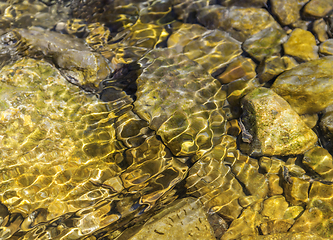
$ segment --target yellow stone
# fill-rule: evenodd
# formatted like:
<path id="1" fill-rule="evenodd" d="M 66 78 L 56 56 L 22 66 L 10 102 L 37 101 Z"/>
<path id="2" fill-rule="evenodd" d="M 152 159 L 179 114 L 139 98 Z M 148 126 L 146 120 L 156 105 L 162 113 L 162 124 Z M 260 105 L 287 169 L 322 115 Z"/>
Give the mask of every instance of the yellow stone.
<path id="1" fill-rule="evenodd" d="M 245 96 L 242 100 L 244 115 L 242 119 L 245 126 L 253 137 L 253 141 L 250 143 L 254 154 L 270 156 L 275 155 L 280 155 L 284 156 L 289 155 L 299 154 L 303 153 L 314 145 L 317 140 L 317 135 L 303 122 L 299 116 L 290 106 L 285 100 L 270 89 L 261 87 L 254 90 Z"/>
<path id="2" fill-rule="evenodd" d="M 281 195 L 276 195 L 274 196 L 269 198 L 264 201 L 264 205 L 261 214 L 266 217 L 270 220 L 279 220 L 283 219 L 284 214 L 287 208 L 288 208 L 288 204 L 284 197 Z"/>
<path id="3" fill-rule="evenodd" d="M 298 28 L 296 28 L 291 34 L 287 42 L 283 44 L 285 54 L 292 56 L 299 59 L 303 61 L 307 61 L 317 59 L 319 58 L 318 51 L 318 47 L 316 46 L 316 42 L 315 38 L 311 32 Z"/>
<path id="4" fill-rule="evenodd" d="M 323 212 L 317 208 L 309 208 L 298 218 L 290 230 L 290 232 L 296 232 L 313 233 L 317 233 L 316 229 L 320 229 L 322 227 L 323 219 Z"/>
<path id="5" fill-rule="evenodd" d="M 278 174 L 283 166 L 285 165 L 285 162 L 277 158 L 273 157 L 265 157 L 265 156 L 260 158 L 259 163 L 260 167 L 264 169 L 266 173 L 274 174 Z"/>
<path id="6" fill-rule="evenodd" d="M 262 202 L 259 200 L 257 203 L 247 208 L 242 212 L 241 216 L 232 222 L 229 228 L 226 232 L 221 238 L 220 240 L 225 240 L 242 239 L 242 237 L 247 235 L 251 235 L 253 236 L 258 235 L 258 231 L 257 226 L 259 226 L 262 222 L 263 221 L 262 217 L 259 213 L 258 205 L 261 205 Z"/>
<path id="7" fill-rule="evenodd" d="M 305 209 L 301 206 L 291 206 L 287 208 L 284 214 L 284 217 L 282 218 L 287 219 L 291 218 L 293 219 L 297 218 L 304 210 Z"/>
<path id="8" fill-rule="evenodd" d="M 305 233 L 299 232 L 301 233 L 280 233 L 272 234 L 264 236 L 253 236 L 243 237 L 242 240 L 328 240 L 331 238 L 323 238 L 315 234 L 309 233 Z"/>
<path id="9" fill-rule="evenodd" d="M 333 159 L 330 153 L 325 149 L 318 146 L 316 146 L 305 153 L 304 156 L 303 161 L 302 159 L 303 164 L 310 168 L 317 173 L 324 179 L 329 181 L 333 181 Z"/>
<path id="10" fill-rule="evenodd" d="M 331 0 L 312 0 L 307 4 L 305 5 L 304 12 L 307 15 L 315 17 L 323 17 L 329 13 L 333 8 L 333 1 Z"/>
<path id="11" fill-rule="evenodd" d="M 284 219 L 280 220 L 270 220 L 263 223 L 260 226 L 261 231 L 264 235 L 282 233 L 286 233 L 292 225 L 293 225 L 294 221 L 293 219 Z"/>
<path id="12" fill-rule="evenodd" d="M 278 195 L 283 194 L 283 189 L 280 185 L 280 177 L 276 174 L 267 174 L 266 176 L 268 180 L 269 192 L 268 191 L 269 196 Z"/>
<path id="13" fill-rule="evenodd" d="M 292 204 L 295 205 L 302 205 L 308 202 L 308 190 L 311 182 L 294 177 L 290 177 L 292 183 L 285 183 L 284 186 L 284 190 L 286 199 Z"/>

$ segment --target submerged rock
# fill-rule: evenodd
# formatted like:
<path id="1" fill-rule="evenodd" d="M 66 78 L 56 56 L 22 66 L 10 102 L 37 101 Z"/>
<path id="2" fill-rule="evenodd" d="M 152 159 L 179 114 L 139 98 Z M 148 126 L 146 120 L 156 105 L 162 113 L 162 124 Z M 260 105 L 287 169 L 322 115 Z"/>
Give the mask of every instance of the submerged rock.
<path id="1" fill-rule="evenodd" d="M 290 25 L 290 24 L 295 22 L 300 18 L 298 2 L 297 0 L 272 0 L 271 2 L 273 15 L 274 14 L 278 18 L 280 23 L 283 25 Z"/>
<path id="2" fill-rule="evenodd" d="M 329 39 L 325 41 L 320 44 L 319 48 L 319 52 L 325 55 L 333 55 L 333 39 Z"/>
<path id="3" fill-rule="evenodd" d="M 331 155 L 326 149 L 319 147 L 314 147 L 305 153 L 302 162 L 304 165 L 308 167 L 316 173 L 325 180 L 329 181 L 333 181 L 333 159 Z"/>
<path id="4" fill-rule="evenodd" d="M 113 1 L 109 0 L 84 0 L 86 1 L 78 0 L 73 0 L 70 5 L 71 15 L 75 18 L 84 19 L 86 22 L 91 23 L 98 22 L 103 23 L 109 26 L 112 32 L 118 32 L 128 27 L 132 26 L 136 22 L 139 17 L 139 13 L 146 5 L 146 0 L 117 0 Z"/>
<path id="5" fill-rule="evenodd" d="M 205 240 L 215 240 L 214 233 L 208 221 L 205 213 L 200 202 L 193 198 L 184 198 L 176 201 L 155 215 L 146 222 L 141 229 L 136 232 L 134 236 L 130 237 L 131 233 L 131 228 L 124 232 L 121 236 L 122 239 L 136 240 L 153 239 L 169 240 L 170 239 L 182 239 Z"/>
<path id="6" fill-rule="evenodd" d="M 325 139 L 324 145 L 331 153 L 331 146 L 333 139 L 333 111 L 326 111 L 322 117 L 321 117 L 319 125 L 323 135 L 324 141 Z"/>
<path id="7" fill-rule="evenodd" d="M 287 36 L 283 30 L 279 28 L 277 28 L 269 27 L 253 35 L 249 38 L 245 40 L 242 46 L 244 50 L 248 53 L 254 58 L 259 61 L 261 61 L 266 57 L 271 56 L 271 55 L 280 53 L 281 49 L 281 44 L 285 41 Z"/>
<path id="8" fill-rule="evenodd" d="M 282 195 L 275 195 L 275 196 L 268 198 L 263 202 L 263 208 L 261 214 L 266 217 L 270 220 L 280 220 L 284 218 L 285 211 L 286 211 L 289 206 L 288 202 L 285 199 Z"/>
<path id="9" fill-rule="evenodd" d="M 309 192 L 309 203 L 307 204 L 307 208 L 304 212 L 296 221 L 289 231 L 294 233 L 301 232 L 318 235 L 323 238 L 331 238 L 333 230 L 331 222 L 333 215 L 332 201 L 333 197 L 332 185 L 319 182 L 320 181 L 314 181 Z"/>
<path id="10" fill-rule="evenodd" d="M 147 52 L 156 47 L 160 44 L 164 43 L 168 36 L 168 32 L 161 26 L 155 24 L 147 23 L 143 23 L 139 20 L 132 26 L 124 30 L 119 33 L 107 44 L 103 46 L 103 48 L 99 49 L 103 56 L 109 60 L 113 69 L 118 69 L 124 64 L 129 64 L 133 63 L 137 61 L 144 56 Z"/>
<path id="11" fill-rule="evenodd" d="M 320 42 L 323 42 L 327 40 L 328 38 L 328 33 L 327 35 L 328 27 L 324 19 L 319 19 L 315 21 L 314 20 L 313 27 L 313 31 L 317 37 Z"/>
<path id="12" fill-rule="evenodd" d="M 280 28 L 279 24 L 273 18 L 265 9 L 261 8 L 239 8 L 231 7 L 229 15 L 230 23 L 230 28 L 225 30 L 231 34 L 234 38 L 240 41 L 243 41 L 258 32 L 266 28 L 271 27 L 276 28 Z"/>
<path id="13" fill-rule="evenodd" d="M 183 24 L 177 31 L 172 34 L 168 40 L 168 47 L 173 48 L 178 52 L 184 53 L 188 57 L 203 66 L 206 71 L 211 74 L 223 67 L 234 59 L 242 53 L 240 42 L 239 42 L 231 37 L 225 32 L 218 30 L 207 30 L 200 26 L 191 25 L 187 24 Z"/>
<path id="14" fill-rule="evenodd" d="M 120 93 L 113 101 L 106 103 L 86 94 L 66 81 L 57 69 L 45 61 L 24 58 L 14 64 L 6 66 L 1 70 L 0 123 L 0 156 L 2 160 L 0 170 L 7 173 L 1 176 L 0 193 L 0 201 L 6 205 L 11 214 L 20 216 L 19 228 L 11 221 L 4 231 L 9 237 L 18 230 L 25 231 L 30 238 L 35 233 L 29 228 L 30 224 L 41 224 L 47 233 L 51 227 L 48 222 L 60 218 L 57 224 L 66 225 L 63 221 L 63 216 L 71 217 L 73 212 L 85 211 L 76 216 L 77 222 L 76 227 L 81 234 L 71 232 L 72 226 L 50 233 L 50 237 L 55 239 L 62 235 L 68 234 L 72 239 L 79 239 L 111 224 L 115 230 L 153 206 L 163 195 L 166 202 L 173 200 L 175 193 L 171 191 L 177 183 L 183 180 L 189 167 L 185 164 L 186 158 L 175 158 L 162 142 L 154 136 L 146 137 L 142 143 L 127 150 L 117 137 L 117 132 L 125 112 L 131 110 L 125 108 L 132 102 Z M 128 131 L 135 135 L 134 128 L 121 132 L 125 138 Z M 111 211 L 115 214 L 105 214 Z M 93 219 L 94 225 L 90 227 Z"/>
<path id="15" fill-rule="evenodd" d="M 291 34 L 287 42 L 283 44 L 283 46 L 285 54 L 289 55 L 301 60 L 302 61 L 307 61 L 317 59 L 319 58 L 318 53 L 318 47 L 316 46 L 316 42 L 315 38 L 311 32 L 298 28 L 296 28 Z"/>
<path id="16" fill-rule="evenodd" d="M 1 176 L 0 201 L 5 204 L 12 214 L 23 214 L 21 231 L 28 231 L 31 220 L 36 224 L 49 221 L 69 212 L 78 210 L 93 205 L 104 197 L 112 195 L 122 189 L 119 185 L 113 184 L 115 192 L 110 193 L 107 187 L 95 187 L 90 180 L 101 183 L 116 176 L 122 170 L 113 160 L 109 161 L 113 155 L 123 150 L 116 137 L 106 104 L 94 97 L 85 94 L 65 80 L 57 69 L 45 61 L 24 58 L 13 64 L 3 67 L 0 73 L 1 77 L 0 116 L 0 156 L 2 160 L 0 166 L 0 171 L 7 173 Z M 14 233 L 10 221 L 4 232 L 10 236 Z M 28 217 L 35 213 L 35 218 Z"/>
<path id="17" fill-rule="evenodd" d="M 333 94 L 333 67 L 333 57 L 325 57 L 320 59 L 301 64 L 296 67 L 281 74 L 275 81 L 271 88 L 273 90 L 287 101 L 298 114 L 315 113 L 321 111 L 333 103 L 332 92 Z"/>
<path id="18" fill-rule="evenodd" d="M 217 75 L 216 78 L 223 84 L 227 84 L 236 80 L 242 79 L 242 80 L 246 81 L 252 79 L 256 76 L 256 72 L 255 71 L 256 65 L 250 58 L 246 58 L 241 56 L 239 56 L 227 65 L 222 71 L 222 73 Z"/>
<path id="19" fill-rule="evenodd" d="M 35 57 L 39 58 L 46 57 L 50 58 L 61 70 L 64 74 L 67 80 L 72 83 L 88 89 L 96 89 L 101 81 L 110 75 L 111 69 L 107 60 L 100 54 L 96 52 L 91 52 L 89 47 L 85 45 L 83 40 L 71 37 L 71 36 L 45 30 L 38 28 L 31 29 L 17 29 L 5 34 L 1 37 L 2 41 L 0 43 L 1 52 L 5 53 L 9 52 L 10 54 L 17 53 L 24 56 Z M 12 43 L 15 42 L 15 44 L 8 44 L 9 38 Z"/>
<path id="20" fill-rule="evenodd" d="M 246 1 L 240 0 L 229 0 L 227 1 L 223 1 L 222 0 L 221 5 L 226 6 L 234 6 L 251 7 L 264 7 L 267 2 L 267 0 L 250 0 Z"/>
<path id="21" fill-rule="evenodd" d="M 260 8 L 251 7 L 247 8 L 237 7 L 233 6 L 229 8 L 222 7 L 217 5 L 212 5 L 214 6 L 209 6 L 200 10 L 198 14 L 198 21 L 206 27 L 210 29 L 219 29 L 227 32 L 234 38 L 242 42 L 248 38 L 264 29 L 271 27 L 275 29 L 281 29 L 280 25 L 275 21 L 273 17 L 269 14 L 267 10 Z M 247 3 L 250 1 L 246 1 L 245 5 Z"/>
<path id="22" fill-rule="evenodd" d="M 285 71 L 286 67 L 284 62 L 282 58 L 278 56 L 269 56 L 271 57 L 267 57 L 265 60 L 261 62 L 257 69 L 260 82 L 263 83 L 270 81 L 270 80 L 278 75 L 284 71 Z"/>
<path id="23" fill-rule="evenodd" d="M 199 158 L 189 171 L 189 175 L 186 180 L 187 194 L 199 198 L 207 211 L 215 212 L 227 219 L 235 220 L 240 215 L 242 208 L 239 202 L 240 197 L 246 197 L 242 190 L 242 186 L 233 175 L 230 167 L 223 162 L 226 156 L 226 152 L 228 148 L 232 148 L 235 139 L 227 136 L 222 142 L 222 144 L 216 146 L 209 152 Z"/>
<path id="24" fill-rule="evenodd" d="M 329 12 L 333 10 L 333 1 L 331 0 L 312 0 L 304 6 L 304 14 L 307 16 L 320 18 L 321 17 L 325 17 Z"/>
<path id="25" fill-rule="evenodd" d="M 136 81 L 137 85 L 136 99 L 133 110 L 140 118 L 145 120 L 149 123 L 149 127 L 154 130 L 159 135 L 166 146 L 177 156 L 182 156 L 191 155 L 201 150 L 208 150 L 216 144 L 220 142 L 221 138 L 225 131 L 225 118 L 222 109 L 226 94 L 222 89 L 218 80 L 212 78 L 201 66 L 184 55 L 168 49 L 156 49 L 147 54 L 140 62 L 143 66 L 147 66 L 143 71 Z"/>
<path id="26" fill-rule="evenodd" d="M 244 237 L 241 239 L 248 240 L 301 240 L 305 239 L 310 240 L 330 240 L 327 238 L 323 238 L 315 234 L 309 233 L 305 233 L 299 232 L 301 233 L 278 233 L 262 236 L 254 236 Z"/>
<path id="27" fill-rule="evenodd" d="M 250 143 L 254 155 L 265 155 L 269 156 L 276 155 L 294 155 L 303 153 L 315 144 L 317 140 L 317 136 L 301 119 L 285 100 L 271 90 L 264 88 L 257 88 L 245 96 L 242 101 L 244 113 L 243 121 L 245 126 L 253 137 L 253 142 Z"/>

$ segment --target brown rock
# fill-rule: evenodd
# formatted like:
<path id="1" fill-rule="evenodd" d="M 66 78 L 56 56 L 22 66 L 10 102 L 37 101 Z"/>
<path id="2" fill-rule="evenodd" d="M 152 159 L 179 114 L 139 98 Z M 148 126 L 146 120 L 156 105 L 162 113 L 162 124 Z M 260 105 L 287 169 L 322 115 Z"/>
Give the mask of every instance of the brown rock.
<path id="1" fill-rule="evenodd" d="M 255 77 L 256 76 L 255 67 L 256 69 L 256 64 L 249 58 L 247 58 L 240 56 L 226 66 L 225 70 L 219 75 L 216 77 L 221 83 L 226 84 L 239 79 L 246 80 L 244 81 L 249 80 Z"/>

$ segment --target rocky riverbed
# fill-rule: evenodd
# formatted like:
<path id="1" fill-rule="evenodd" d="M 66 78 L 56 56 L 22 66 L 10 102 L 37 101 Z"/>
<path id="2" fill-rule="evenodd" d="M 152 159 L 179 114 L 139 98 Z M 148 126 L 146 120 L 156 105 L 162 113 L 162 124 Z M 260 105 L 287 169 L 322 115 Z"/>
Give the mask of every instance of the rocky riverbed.
<path id="1" fill-rule="evenodd" d="M 201 240 L 272 239 L 332 239 L 333 231 L 333 56 L 333 2 L 329 0 L 61 0 L 2 0 L 0 6 L 0 239 L 85 239 L 89 240 L 190 239 Z"/>

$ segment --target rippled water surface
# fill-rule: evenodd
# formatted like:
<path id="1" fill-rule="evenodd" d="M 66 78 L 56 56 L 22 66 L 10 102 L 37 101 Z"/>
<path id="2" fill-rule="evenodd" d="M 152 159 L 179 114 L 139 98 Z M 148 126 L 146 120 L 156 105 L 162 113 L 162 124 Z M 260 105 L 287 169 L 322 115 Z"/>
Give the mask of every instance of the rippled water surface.
<path id="1" fill-rule="evenodd" d="M 333 56 L 333 2 L 328 0 L 86 0 L 1 0 L 0 8 L 0 239 L 116 239 L 120 240 L 135 239 L 330 239 L 333 233 L 333 160 L 332 155 L 333 125 Z"/>

